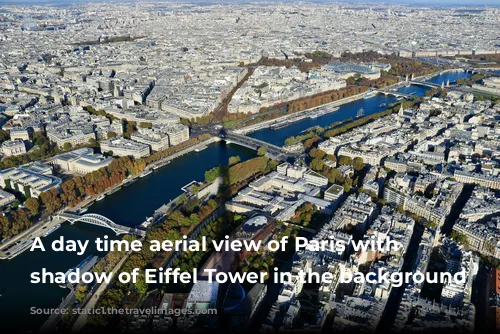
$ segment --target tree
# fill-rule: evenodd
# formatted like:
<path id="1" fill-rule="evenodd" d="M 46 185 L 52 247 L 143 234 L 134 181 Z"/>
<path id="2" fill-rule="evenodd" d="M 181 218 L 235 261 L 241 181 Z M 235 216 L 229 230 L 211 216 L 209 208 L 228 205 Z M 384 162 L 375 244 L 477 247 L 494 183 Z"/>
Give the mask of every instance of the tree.
<path id="1" fill-rule="evenodd" d="M 229 166 L 235 165 L 236 164 L 240 162 L 241 160 L 239 156 L 233 156 L 229 158 Z"/>
<path id="2" fill-rule="evenodd" d="M 312 158 L 316 158 L 323 159 L 326 155 L 326 153 L 325 152 L 321 150 L 316 148 L 312 148 L 309 153 L 309 154 Z"/>
<path id="3" fill-rule="evenodd" d="M 338 162 L 341 165 L 352 165 L 353 161 L 351 157 L 345 156 L 340 156 Z"/>
<path id="4" fill-rule="evenodd" d="M 40 205 L 38 198 L 30 197 L 25 201 L 24 205 L 30 212 L 33 216 L 37 215 L 39 213 Z"/>
<path id="5" fill-rule="evenodd" d="M 344 184 L 344 189 L 345 193 L 347 193 L 351 190 L 352 186 L 352 182 L 353 183 L 351 178 L 347 177 L 346 179 L 345 177 Z"/>
<path id="6" fill-rule="evenodd" d="M 266 155 L 267 151 L 266 147 L 265 146 L 261 146 L 257 151 L 257 155 L 262 156 Z"/>
<path id="7" fill-rule="evenodd" d="M 213 208 L 211 209 L 216 209 L 218 205 L 218 204 L 214 199 L 210 199 L 208 202 L 208 204 Z"/>
<path id="8" fill-rule="evenodd" d="M 108 138 L 113 138 L 117 137 L 117 133 L 112 131 L 108 131 L 106 137 L 106 138 L 110 139 Z"/>
<path id="9" fill-rule="evenodd" d="M 67 142 L 68 143 L 64 143 L 63 147 L 64 151 L 65 149 L 66 151 L 71 149 L 72 147 L 71 143 Z"/>
<path id="10" fill-rule="evenodd" d="M 325 165 L 323 161 L 319 158 L 314 158 L 310 163 L 309 167 L 314 170 L 319 172 L 322 171 Z"/>
<path id="11" fill-rule="evenodd" d="M 468 247 L 468 241 L 467 237 L 463 234 L 459 232 L 455 231 L 452 231 L 450 234 L 451 239 L 452 239 L 456 242 L 464 246 L 464 247 Z"/>
<path id="12" fill-rule="evenodd" d="M 140 122 L 139 127 L 142 128 L 146 128 L 151 129 L 152 127 L 152 123 L 150 122 Z"/>
<path id="13" fill-rule="evenodd" d="M 88 143 L 90 146 L 91 147 L 97 148 L 99 146 L 95 138 L 90 138 L 88 142 Z"/>
<path id="14" fill-rule="evenodd" d="M 364 169 L 364 163 L 362 158 L 361 157 L 357 157 L 353 159 L 352 164 L 355 171 L 358 172 Z"/>
<path id="15" fill-rule="evenodd" d="M 0 128 L 0 144 L 9 139 L 10 137 L 9 132 L 5 130 L 1 130 Z"/>
<path id="16" fill-rule="evenodd" d="M 114 153 L 111 149 L 110 151 L 107 151 L 106 153 L 109 157 L 113 157 Z"/>
<path id="17" fill-rule="evenodd" d="M 221 166 L 217 166 L 219 167 L 215 167 L 205 172 L 205 180 L 210 183 L 214 182 L 220 175 L 221 173 Z"/>
<path id="18" fill-rule="evenodd" d="M 60 197 L 59 196 L 58 191 L 53 188 L 49 190 L 40 194 L 40 199 L 47 209 L 47 211 L 51 214 L 59 210 L 63 205 L 63 204 Z"/>
<path id="19" fill-rule="evenodd" d="M 85 298 L 88 288 L 86 285 L 78 285 L 77 289 L 75 293 L 75 299 L 81 303 Z"/>
<path id="20" fill-rule="evenodd" d="M 44 144 L 49 142 L 49 139 L 40 131 L 38 131 L 33 134 L 33 143 L 36 145 L 40 146 Z"/>
<path id="21" fill-rule="evenodd" d="M 146 284 L 145 275 L 143 274 L 141 274 L 139 275 L 138 276 L 135 284 L 135 288 L 137 292 L 141 295 L 143 295 L 147 292 L 148 286 L 147 282 Z"/>

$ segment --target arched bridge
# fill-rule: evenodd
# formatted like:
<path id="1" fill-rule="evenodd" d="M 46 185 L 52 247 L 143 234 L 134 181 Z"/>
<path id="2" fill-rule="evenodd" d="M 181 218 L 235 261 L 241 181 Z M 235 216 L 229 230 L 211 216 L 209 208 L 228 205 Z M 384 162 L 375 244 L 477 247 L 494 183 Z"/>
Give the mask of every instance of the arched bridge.
<path id="1" fill-rule="evenodd" d="M 86 214 L 82 216 L 66 212 L 64 212 L 57 215 L 56 217 L 64 220 L 69 222 L 73 225 L 76 221 L 94 225 L 95 225 L 111 229 L 118 235 L 123 234 L 131 234 L 141 236 L 145 236 L 145 231 L 116 224 L 109 219 L 101 215 L 92 213 Z"/>

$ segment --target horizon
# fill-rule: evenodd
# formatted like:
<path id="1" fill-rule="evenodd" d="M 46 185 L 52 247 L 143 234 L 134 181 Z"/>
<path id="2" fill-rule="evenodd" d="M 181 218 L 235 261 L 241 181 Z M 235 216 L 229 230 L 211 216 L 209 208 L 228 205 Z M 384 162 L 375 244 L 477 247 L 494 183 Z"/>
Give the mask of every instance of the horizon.
<path id="1" fill-rule="evenodd" d="M 373 0 L 369 1 L 359 0 L 351 0 L 331 1 L 327 0 L 285 1 L 263 0 L 177 0 L 157 0 L 154 2 L 197 4 L 225 4 L 238 3 L 242 4 L 269 3 L 302 3 L 335 3 L 358 4 L 396 5 L 422 6 L 439 7 L 445 6 L 460 7 L 500 7 L 500 2 L 497 0 L 482 0 L 472 3 L 467 0 L 441 0 L 437 1 L 427 0 Z M 127 0 L 123 1 L 111 0 L 4 0 L 2 5 L 39 5 L 62 4 L 74 5 L 89 2 L 115 3 L 124 2 L 132 3 L 137 2 L 147 2 L 144 0 Z"/>

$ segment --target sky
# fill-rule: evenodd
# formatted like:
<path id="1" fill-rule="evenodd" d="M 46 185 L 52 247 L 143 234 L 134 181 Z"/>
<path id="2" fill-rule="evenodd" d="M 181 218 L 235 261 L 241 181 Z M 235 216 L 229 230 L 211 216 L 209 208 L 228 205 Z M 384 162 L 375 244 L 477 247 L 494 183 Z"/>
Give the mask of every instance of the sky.
<path id="1" fill-rule="evenodd" d="M 430 5 L 441 6 L 443 5 L 450 6 L 454 5 L 459 6 L 481 6 L 485 5 L 492 6 L 500 6 L 500 0 L 367 0 L 348 0 L 340 1 L 318 0 L 311 0 L 314 2 L 320 2 L 324 3 L 331 2 L 360 3 L 396 3 L 401 4 L 424 5 L 428 6 Z M 26 4 L 28 3 L 32 4 L 55 3 L 76 3 L 87 2 L 88 0 L 0 0 L 0 3 L 9 4 Z M 222 2 L 220 3 L 243 2 L 257 2 L 250 0 L 175 0 L 172 2 L 195 3 L 199 2 L 208 3 L 215 3 Z M 94 2 L 118 2 L 117 0 L 89 0 Z M 289 2 L 285 0 L 269 1 L 258 0 L 256 1 L 271 2 Z M 164 1 L 168 2 L 168 0 L 155 0 L 158 1 Z M 131 2 L 135 0 L 127 0 Z M 308 0 L 304 0 L 306 3 Z"/>

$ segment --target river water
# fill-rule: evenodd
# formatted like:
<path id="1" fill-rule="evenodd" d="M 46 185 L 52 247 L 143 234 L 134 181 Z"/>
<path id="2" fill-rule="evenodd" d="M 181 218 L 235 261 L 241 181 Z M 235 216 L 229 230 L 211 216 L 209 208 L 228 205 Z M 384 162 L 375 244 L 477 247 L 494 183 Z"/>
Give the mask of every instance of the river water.
<path id="1" fill-rule="evenodd" d="M 48 316 L 44 315 L 35 316 L 30 314 L 30 307 L 47 308 L 55 308 L 67 294 L 69 290 L 61 288 L 56 284 L 30 284 L 30 272 L 41 271 L 43 267 L 52 272 L 65 272 L 76 265 L 88 255 L 96 252 L 94 240 L 107 234 L 110 238 L 117 238 L 111 231 L 100 227 L 79 223 L 74 225 L 64 224 L 60 229 L 43 239 L 46 251 L 27 251 L 12 260 L 0 261 L 0 328 L 23 328 L 37 330 Z M 194 180 L 203 180 L 205 171 L 220 164 L 226 164 L 230 156 L 238 155 L 243 161 L 256 155 L 254 151 L 233 144 L 227 145 L 221 141 L 200 152 L 192 152 L 174 160 L 168 165 L 155 171 L 149 175 L 96 203 L 89 208 L 89 212 L 101 214 L 122 225 L 135 226 L 143 222 L 147 216 L 151 216 L 156 209 L 182 193 L 181 187 Z M 255 132 L 250 136 L 278 145 L 283 145 L 285 139 L 316 125 L 325 126 L 335 122 L 355 117 L 359 109 L 363 107 L 365 116 L 384 110 L 385 106 L 396 101 L 395 97 L 378 94 L 370 98 L 363 99 L 340 106 L 339 111 L 313 119 L 308 118 L 297 122 L 285 128 L 277 130 L 266 129 Z M 90 240 L 88 248 L 84 255 L 67 252 L 56 253 L 50 249 L 50 242 L 61 237 L 70 240 Z M 405 93 L 413 93 L 421 97 L 428 88 L 412 85 L 399 90 Z M 440 82 L 451 77 L 445 73 L 444 77 L 432 78 Z M 463 73 L 452 73 L 458 75 Z"/>
<path id="2" fill-rule="evenodd" d="M 446 84 L 449 79 L 450 84 L 451 84 L 455 83 L 457 79 L 467 78 L 471 76 L 471 72 L 467 73 L 464 71 L 452 71 L 454 72 L 449 72 L 439 75 L 435 76 L 428 80 L 426 81 L 440 85 L 443 83 L 446 85 Z"/>
<path id="3" fill-rule="evenodd" d="M 61 288 L 56 284 L 30 284 L 30 276 L 32 272 L 39 272 L 45 267 L 47 271 L 56 272 L 64 272 L 75 266 L 87 256 L 96 252 L 94 240 L 107 234 L 110 238 L 117 238 L 111 230 L 82 223 L 72 225 L 65 223 L 61 228 L 42 240 L 46 248 L 45 252 L 38 250 L 32 252 L 28 250 L 12 260 L 0 260 L 0 315 L 0 328 L 17 328 L 21 325 L 31 329 L 38 329 L 48 316 L 40 316 L 29 315 L 30 307 L 55 308 L 67 294 L 69 290 Z M 96 203 L 89 208 L 89 212 L 101 214 L 122 225 L 135 226 L 143 222 L 146 216 L 151 216 L 156 209 L 182 193 L 181 187 L 194 180 L 203 180 L 205 171 L 220 164 L 227 164 L 229 157 L 237 155 L 243 160 L 256 156 L 254 151 L 243 147 L 232 144 L 227 145 L 223 142 L 211 144 L 207 149 L 200 152 L 193 152 L 173 160 L 170 164 L 153 172 L 149 175 Z M 52 241 L 61 237 L 70 240 L 90 240 L 86 253 L 81 255 L 71 252 L 55 252 L 50 249 Z"/>
<path id="4" fill-rule="evenodd" d="M 493 71 L 488 71 L 489 73 L 497 75 L 500 75 L 500 70 L 491 70 Z"/>
<path id="5" fill-rule="evenodd" d="M 362 107 L 365 115 L 370 115 L 381 111 L 385 109 L 385 105 L 395 102 L 396 98 L 392 95 L 386 96 L 382 94 L 377 94 L 375 96 L 354 101 L 340 106 L 338 111 L 314 119 L 306 118 L 293 123 L 287 127 L 279 129 L 274 129 L 268 128 L 256 131 L 248 135 L 257 139 L 265 141 L 280 146 L 282 146 L 287 138 L 293 135 L 295 136 L 314 126 L 318 125 L 322 127 L 327 126 L 335 122 L 342 121 L 349 118 L 354 119 Z M 461 72 L 450 72 L 435 76 L 429 79 L 428 82 L 436 83 L 440 84 L 450 79 L 450 83 L 454 83 L 457 79 L 471 76 L 471 73 Z M 412 93 L 417 96 L 423 96 L 429 87 L 417 85 L 411 85 L 398 89 L 398 92 L 408 94 Z"/>

